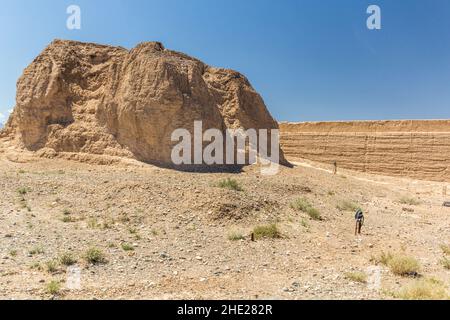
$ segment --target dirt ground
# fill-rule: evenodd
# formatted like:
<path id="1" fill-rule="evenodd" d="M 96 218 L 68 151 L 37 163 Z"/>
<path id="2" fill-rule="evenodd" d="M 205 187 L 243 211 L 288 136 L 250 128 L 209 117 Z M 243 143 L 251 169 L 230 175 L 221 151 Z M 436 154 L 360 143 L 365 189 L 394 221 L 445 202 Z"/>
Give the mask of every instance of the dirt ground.
<path id="1" fill-rule="evenodd" d="M 449 287 L 450 272 L 443 267 L 441 245 L 450 243 L 450 209 L 441 206 L 446 198 L 443 194 L 443 183 L 369 175 L 345 170 L 333 175 L 327 166 L 297 161 L 295 168 L 283 168 L 277 176 L 262 176 L 258 167 L 248 167 L 240 174 L 213 174 L 177 172 L 135 162 L 120 162 L 113 165 L 95 165 L 65 160 L 12 157 L 0 151 L 0 299 L 391 299 L 398 290 L 416 279 L 394 275 L 388 268 L 374 262 L 373 258 L 384 252 L 400 253 L 417 258 L 421 265 L 420 275 L 437 279 Z M 344 200 L 361 206 L 367 216 L 362 236 L 354 236 L 354 211 L 337 209 Z M 281 238 L 252 241 L 250 235 L 255 226 L 276 223 L 281 233 Z M 323 220 L 313 220 L 304 213 L 290 207 L 297 198 L 305 198 L 320 211 Z M 88 249 L 94 247 L 102 251 L 106 260 L 102 263 L 89 263 L 85 257 Z M 218 187 L 218 182 L 226 178 L 235 179 L 244 190 L 238 191 Z M 366 284 L 348 279 L 348 272 L 363 271 L 368 277 Z M 70 256 L 75 264 L 69 267 L 60 260 L 63 255 Z M 405 197 L 419 202 L 405 205 Z M 231 234 L 244 239 L 230 241 Z M 57 289 L 51 290 L 51 281 Z"/>

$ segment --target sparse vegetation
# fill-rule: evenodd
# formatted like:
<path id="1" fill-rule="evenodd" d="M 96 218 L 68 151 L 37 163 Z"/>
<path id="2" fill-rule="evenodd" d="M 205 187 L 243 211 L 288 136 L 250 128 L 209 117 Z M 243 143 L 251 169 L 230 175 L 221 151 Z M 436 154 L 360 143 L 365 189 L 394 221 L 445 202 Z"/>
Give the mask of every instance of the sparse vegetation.
<path id="1" fill-rule="evenodd" d="M 135 234 L 134 237 L 136 241 L 138 241 L 142 239 L 141 235 L 139 234 Z"/>
<path id="2" fill-rule="evenodd" d="M 60 263 L 65 266 L 69 266 L 73 265 L 77 263 L 77 259 L 70 253 L 66 252 L 67 253 L 63 253 L 59 258 Z"/>
<path id="3" fill-rule="evenodd" d="M 245 239 L 245 237 L 241 232 L 237 231 L 231 231 L 228 235 L 228 240 L 233 241 L 237 241 Z"/>
<path id="4" fill-rule="evenodd" d="M 390 268 L 391 272 L 396 275 L 405 276 L 417 276 L 420 270 L 420 263 L 414 257 L 410 257 L 403 254 L 383 253 L 377 258 L 373 259 L 374 261 L 385 265 Z"/>
<path id="5" fill-rule="evenodd" d="M 421 202 L 415 198 L 409 197 L 404 196 L 399 199 L 399 203 L 405 205 L 416 206 L 420 204 Z"/>
<path id="6" fill-rule="evenodd" d="M 408 300 L 444 300 L 450 298 L 447 293 L 445 285 L 441 281 L 434 279 L 418 279 L 420 280 L 415 280 L 407 285 L 397 293 L 394 294 L 394 297 L 401 299 Z"/>
<path id="7" fill-rule="evenodd" d="M 291 204 L 291 208 L 307 213 L 310 218 L 314 220 L 322 220 L 322 218 L 320 212 L 309 203 L 307 199 L 303 198 L 299 198 Z"/>
<path id="8" fill-rule="evenodd" d="M 88 249 L 85 255 L 85 257 L 86 261 L 92 264 L 101 264 L 106 262 L 105 256 L 101 250 L 95 247 L 92 247 Z"/>
<path id="9" fill-rule="evenodd" d="M 119 219 L 120 222 L 125 224 L 126 223 L 130 222 L 130 218 L 129 218 L 127 213 L 124 212 L 120 214 Z"/>
<path id="10" fill-rule="evenodd" d="M 48 273 L 56 273 L 54 272 L 58 271 L 58 262 L 55 260 L 50 260 L 45 263 L 45 268 Z"/>
<path id="11" fill-rule="evenodd" d="M 441 249 L 444 254 L 446 255 L 450 255 L 450 245 L 443 245 L 445 244 L 441 245 Z"/>
<path id="12" fill-rule="evenodd" d="M 115 220 L 113 219 L 109 219 L 104 221 L 103 222 L 101 225 L 101 229 L 106 230 L 106 229 L 110 229 L 114 226 L 115 222 Z"/>
<path id="13" fill-rule="evenodd" d="M 53 280 L 47 284 L 46 287 L 46 292 L 49 294 L 55 295 L 59 293 L 61 288 L 61 287 L 60 283 L 54 280 Z"/>
<path id="14" fill-rule="evenodd" d="M 20 205 L 22 209 L 27 209 L 28 212 L 31 212 L 31 208 L 27 202 L 27 201 L 25 197 L 26 192 L 27 194 L 27 189 L 23 188 L 22 188 L 18 190 L 19 194 L 19 199 Z"/>
<path id="15" fill-rule="evenodd" d="M 129 233 L 133 235 L 135 239 L 136 240 L 138 241 L 142 239 L 141 235 L 139 234 L 139 230 L 137 228 L 131 227 L 128 229 Z"/>
<path id="16" fill-rule="evenodd" d="M 43 254 L 44 252 L 44 251 L 43 247 L 39 246 L 37 246 L 30 249 L 28 253 L 31 255 Z"/>
<path id="17" fill-rule="evenodd" d="M 67 223 L 72 223 L 76 221 L 75 218 L 69 215 L 64 215 L 61 219 L 62 222 Z"/>
<path id="18" fill-rule="evenodd" d="M 28 189 L 24 187 L 19 188 L 17 191 L 19 194 L 19 195 L 23 196 L 27 194 L 28 193 Z"/>
<path id="19" fill-rule="evenodd" d="M 385 253 L 386 252 L 382 252 L 379 259 L 380 263 L 387 266 L 389 262 L 393 257 L 393 254 L 389 252 Z"/>
<path id="20" fill-rule="evenodd" d="M 293 208 L 293 209 L 305 212 L 309 207 L 311 207 L 310 203 L 304 198 L 300 198 L 291 204 L 291 208 Z"/>
<path id="21" fill-rule="evenodd" d="M 367 283 L 367 275 L 363 272 L 358 271 L 354 272 L 349 272 L 345 273 L 345 278 L 346 278 L 354 282 L 363 283 Z"/>
<path id="22" fill-rule="evenodd" d="M 218 184 L 218 185 L 220 188 L 224 188 L 236 191 L 243 191 L 243 189 L 235 179 L 228 178 L 224 180 L 221 180 Z"/>
<path id="23" fill-rule="evenodd" d="M 100 224 L 98 222 L 97 218 L 93 217 L 91 217 L 90 219 L 89 217 L 87 224 L 90 229 L 96 229 L 100 228 Z"/>
<path id="24" fill-rule="evenodd" d="M 345 211 L 354 212 L 360 208 L 361 207 L 357 204 L 351 201 L 346 200 L 342 200 L 336 207 L 341 211 Z"/>
<path id="25" fill-rule="evenodd" d="M 450 270 L 450 259 L 446 257 L 444 257 L 441 261 L 441 263 L 445 269 Z"/>
<path id="26" fill-rule="evenodd" d="M 281 234 L 276 224 L 270 224 L 268 225 L 264 225 L 258 226 L 254 228 L 253 233 L 255 237 L 255 239 L 269 238 L 273 239 L 280 238 Z"/>
<path id="27" fill-rule="evenodd" d="M 394 256 L 388 263 L 388 265 L 390 269 L 394 274 L 402 276 L 417 276 L 420 270 L 420 264 L 415 258 L 406 256 Z"/>
<path id="28" fill-rule="evenodd" d="M 17 250 L 11 250 L 10 249 L 9 254 L 11 257 L 16 257 L 17 255 Z"/>
<path id="29" fill-rule="evenodd" d="M 134 251 L 134 249 L 133 245 L 124 242 L 124 243 L 121 244 L 122 249 L 125 251 Z"/>
<path id="30" fill-rule="evenodd" d="M 304 219 L 302 219 L 300 223 L 303 227 L 309 229 L 309 227 L 310 227 L 308 222 Z"/>
<path id="31" fill-rule="evenodd" d="M 30 269 L 35 270 L 42 271 L 42 269 L 43 269 L 41 264 L 39 262 L 35 262 L 31 264 Z"/>

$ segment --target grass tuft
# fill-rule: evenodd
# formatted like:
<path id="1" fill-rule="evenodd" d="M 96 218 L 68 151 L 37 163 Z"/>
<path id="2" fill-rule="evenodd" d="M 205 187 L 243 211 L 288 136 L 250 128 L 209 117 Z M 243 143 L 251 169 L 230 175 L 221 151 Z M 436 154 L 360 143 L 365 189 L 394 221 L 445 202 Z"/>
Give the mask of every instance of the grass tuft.
<path id="1" fill-rule="evenodd" d="M 218 187 L 223 188 L 224 188 L 236 191 L 243 191 L 243 189 L 235 179 L 233 179 L 227 178 L 227 179 L 219 181 L 218 186 Z"/>
<path id="2" fill-rule="evenodd" d="M 90 217 L 87 222 L 87 224 L 88 228 L 93 229 L 98 229 L 102 226 L 98 223 L 98 221 L 96 217 Z"/>
<path id="3" fill-rule="evenodd" d="M 268 225 L 264 225 L 258 226 L 254 228 L 253 233 L 256 239 L 268 238 L 273 239 L 281 238 L 281 234 L 276 224 L 270 224 Z"/>
<path id="4" fill-rule="evenodd" d="M 35 246 L 37 247 L 34 247 L 27 252 L 31 255 L 35 255 L 42 254 L 44 253 L 44 251 L 43 247 L 39 246 Z"/>
<path id="5" fill-rule="evenodd" d="M 67 252 L 67 253 L 62 254 L 59 258 L 60 263 L 65 266 L 69 266 L 73 265 L 77 263 L 77 259 L 70 253 Z"/>
<path id="6" fill-rule="evenodd" d="M 233 231 L 228 234 L 228 240 L 233 241 L 237 241 L 245 239 L 245 237 L 241 232 L 237 231 Z"/>
<path id="7" fill-rule="evenodd" d="M 372 259 L 376 262 L 387 266 L 395 275 L 406 276 L 417 276 L 421 268 L 420 263 L 413 257 L 411 257 L 401 254 L 386 253 L 382 252 L 380 257 Z"/>
<path id="8" fill-rule="evenodd" d="M 61 287 L 60 283 L 57 281 L 54 280 L 50 282 L 46 285 L 46 292 L 53 295 L 57 295 L 60 291 Z"/>
<path id="9" fill-rule="evenodd" d="M 349 272 L 345 273 L 345 278 L 346 278 L 354 282 L 363 283 L 367 283 L 367 277 L 366 273 L 358 271 L 354 272 Z"/>
<path id="10" fill-rule="evenodd" d="M 322 220 L 322 218 L 320 212 L 309 203 L 307 199 L 303 198 L 299 198 L 291 204 L 291 208 L 300 211 L 307 213 L 310 218 L 314 220 Z"/>
<path id="11" fill-rule="evenodd" d="M 28 193 L 28 189 L 24 187 L 20 188 L 16 191 L 20 194 L 19 195 L 25 196 L 23 195 L 26 195 Z"/>
<path id="12" fill-rule="evenodd" d="M 414 281 L 407 285 L 397 293 L 393 296 L 400 299 L 409 300 L 445 300 L 450 298 L 447 292 L 446 288 L 442 282 L 434 279 L 420 279 Z"/>
<path id="13" fill-rule="evenodd" d="M 73 217 L 69 215 L 64 215 L 61 219 L 62 222 L 67 223 L 71 223 L 76 222 L 76 219 Z"/>
<path id="14" fill-rule="evenodd" d="M 416 206 L 422 203 L 418 200 L 414 198 L 408 197 L 407 198 L 406 196 L 399 199 L 399 203 L 405 205 Z"/>
<path id="15" fill-rule="evenodd" d="M 121 246 L 124 251 L 134 251 L 134 249 L 133 245 L 132 245 L 128 243 L 122 243 Z"/>
<path id="16" fill-rule="evenodd" d="M 354 212 L 360 208 L 361 207 L 357 204 L 347 200 L 342 200 L 336 207 L 337 209 L 341 211 L 347 211 Z"/>
<path id="17" fill-rule="evenodd" d="M 441 261 L 441 263 L 445 269 L 450 270 L 450 259 L 446 257 L 444 257 Z"/>
<path id="18" fill-rule="evenodd" d="M 86 251 L 85 258 L 88 263 L 95 264 L 99 264 L 106 263 L 106 260 L 104 255 L 102 251 L 99 249 L 95 247 L 91 247 Z"/>
<path id="19" fill-rule="evenodd" d="M 300 223 L 302 227 L 303 227 L 308 230 L 309 230 L 310 226 L 308 222 L 309 221 L 307 221 L 304 219 L 302 219 Z"/>
<path id="20" fill-rule="evenodd" d="M 54 273 L 58 271 L 58 262 L 54 260 L 50 260 L 45 263 L 45 268 L 48 273 Z"/>
<path id="21" fill-rule="evenodd" d="M 441 245 L 441 249 L 444 254 L 446 255 L 450 255 L 450 245 L 443 245 L 445 244 Z"/>
<path id="22" fill-rule="evenodd" d="M 390 269 L 394 274 L 402 276 L 417 276 L 420 270 L 420 264 L 415 258 L 406 256 L 395 256 L 389 261 L 388 265 Z"/>

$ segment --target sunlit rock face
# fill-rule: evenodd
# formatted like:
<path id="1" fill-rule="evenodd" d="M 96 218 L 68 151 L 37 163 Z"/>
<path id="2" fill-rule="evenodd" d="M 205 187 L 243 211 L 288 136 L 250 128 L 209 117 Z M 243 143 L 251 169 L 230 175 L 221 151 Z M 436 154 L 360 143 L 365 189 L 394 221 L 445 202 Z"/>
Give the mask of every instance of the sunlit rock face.
<path id="1" fill-rule="evenodd" d="M 171 149 L 177 143 L 170 140 L 174 129 L 183 128 L 193 132 L 194 121 L 202 121 L 204 130 L 211 128 L 222 130 L 230 128 L 277 129 L 278 125 L 270 115 L 262 99 L 244 76 L 235 71 L 211 67 L 194 58 L 181 53 L 165 49 L 161 43 L 155 42 L 142 43 L 130 51 L 124 48 L 70 41 L 55 40 L 26 68 L 17 85 L 16 105 L 3 134 L 12 135 L 22 147 L 34 151 L 43 149 L 55 152 L 69 152 L 108 155 L 134 158 L 146 162 L 171 163 Z M 281 162 L 285 161 L 281 153 Z"/>

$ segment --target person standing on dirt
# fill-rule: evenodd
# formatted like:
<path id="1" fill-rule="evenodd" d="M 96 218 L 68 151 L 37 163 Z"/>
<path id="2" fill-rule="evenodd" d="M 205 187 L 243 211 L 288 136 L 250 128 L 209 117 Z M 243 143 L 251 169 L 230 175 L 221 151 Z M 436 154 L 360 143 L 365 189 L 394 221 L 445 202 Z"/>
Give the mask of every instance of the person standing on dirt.
<path id="1" fill-rule="evenodd" d="M 358 235 L 362 234 L 361 233 L 362 226 L 364 225 L 364 216 L 363 212 L 360 208 L 356 211 L 355 218 L 356 223 L 355 230 L 355 236 Z"/>

